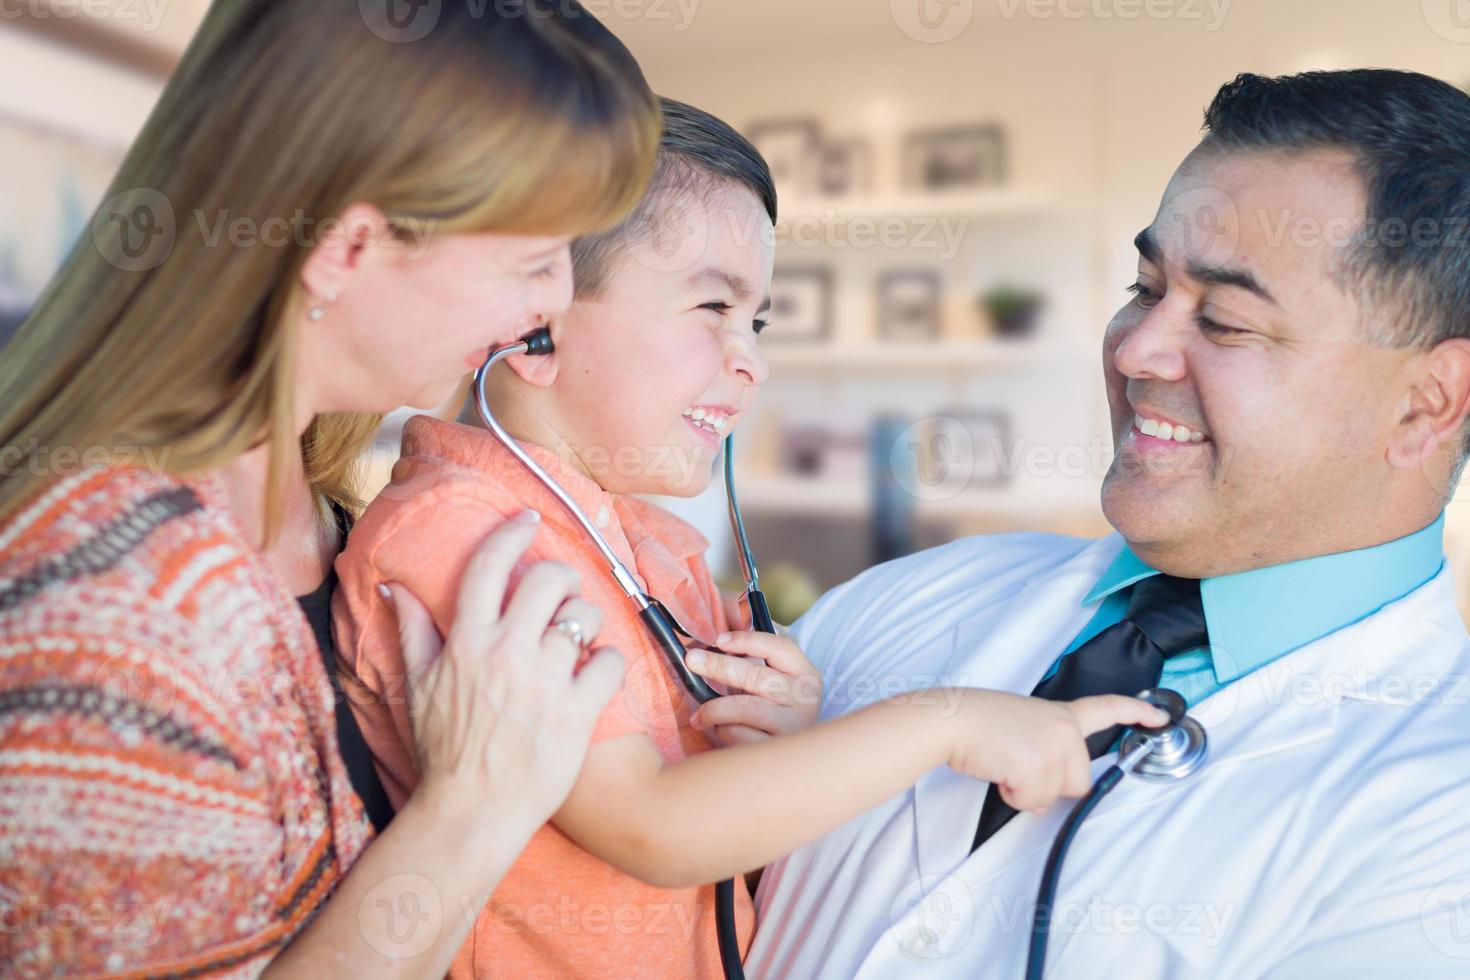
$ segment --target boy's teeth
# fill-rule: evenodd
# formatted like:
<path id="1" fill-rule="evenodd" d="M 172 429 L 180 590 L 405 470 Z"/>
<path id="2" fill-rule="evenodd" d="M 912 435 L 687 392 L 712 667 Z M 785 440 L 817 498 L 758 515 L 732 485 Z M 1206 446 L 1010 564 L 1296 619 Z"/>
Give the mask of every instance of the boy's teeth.
<path id="1" fill-rule="evenodd" d="M 729 420 L 727 416 L 718 412 L 701 408 L 693 408 L 684 410 L 683 415 L 699 426 L 711 432 L 720 433 L 727 427 Z"/>
<path id="2" fill-rule="evenodd" d="M 1206 434 L 1183 426 L 1148 418 L 1135 414 L 1134 425 L 1145 435 L 1180 443 L 1201 443 L 1207 438 Z"/>

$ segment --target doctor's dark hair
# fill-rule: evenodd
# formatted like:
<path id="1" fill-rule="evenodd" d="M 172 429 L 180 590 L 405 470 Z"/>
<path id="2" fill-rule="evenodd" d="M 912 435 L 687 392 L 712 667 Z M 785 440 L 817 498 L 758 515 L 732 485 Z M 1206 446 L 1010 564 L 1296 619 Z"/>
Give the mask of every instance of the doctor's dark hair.
<path id="1" fill-rule="evenodd" d="M 711 114 L 672 99 L 659 98 L 664 127 L 653 174 L 647 192 L 628 217 L 616 227 L 575 240 L 571 250 L 576 293 L 579 298 L 596 298 L 606 286 L 618 258 L 629 249 L 653 239 L 661 230 L 670 203 L 686 195 L 701 195 L 721 186 L 740 186 L 753 192 L 774 224 L 778 208 L 777 190 L 769 166 L 752 143 L 726 123 Z"/>
<path id="2" fill-rule="evenodd" d="M 1334 275 L 1343 288 L 1355 293 L 1364 307 L 1372 342 L 1391 346 L 1429 347 L 1449 338 L 1470 337 L 1470 95 L 1446 82 L 1404 70 L 1361 69 L 1311 72 L 1272 78 L 1244 73 L 1221 88 L 1205 114 L 1203 149 L 1298 152 L 1326 149 L 1344 150 L 1354 158 L 1367 200 L 1366 218 L 1343 254 Z"/>

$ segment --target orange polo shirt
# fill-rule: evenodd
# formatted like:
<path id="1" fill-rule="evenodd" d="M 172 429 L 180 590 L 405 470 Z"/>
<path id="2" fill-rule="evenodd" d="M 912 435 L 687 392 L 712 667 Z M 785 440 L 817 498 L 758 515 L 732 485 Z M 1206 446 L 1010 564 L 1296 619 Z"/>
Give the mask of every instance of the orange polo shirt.
<path id="1" fill-rule="evenodd" d="M 571 564 L 583 573 L 583 596 L 605 612 L 599 644 L 616 646 L 627 659 L 626 683 L 597 721 L 592 743 L 637 732 L 650 737 L 668 764 L 715 747 L 705 734 L 688 727 L 694 706 L 586 534 L 561 505 L 489 432 L 420 415 L 407 423 L 392 480 L 358 521 L 336 566 L 341 580 L 333 610 L 339 653 L 369 693 L 352 706 L 394 807 L 401 807 L 417 783 L 403 666 L 393 615 L 375 589 L 380 582 L 400 582 L 422 599 L 443 634 L 453 622 L 459 581 L 471 553 L 493 528 L 528 507 L 538 510 L 545 520 L 513 583 L 530 562 L 551 559 Z M 450 973 L 454 978 L 722 978 L 714 922 L 714 887 L 663 889 L 648 885 L 597 859 L 549 823 L 539 829 L 480 914 Z M 602 532 L 620 558 L 687 628 L 706 640 L 727 628 L 720 598 L 703 557 L 709 544 L 693 527 L 652 504 L 607 492 L 539 446 L 524 447 L 571 495 Z M 748 950 L 755 924 L 752 903 L 742 880 L 736 878 L 737 914 L 742 951 Z"/>

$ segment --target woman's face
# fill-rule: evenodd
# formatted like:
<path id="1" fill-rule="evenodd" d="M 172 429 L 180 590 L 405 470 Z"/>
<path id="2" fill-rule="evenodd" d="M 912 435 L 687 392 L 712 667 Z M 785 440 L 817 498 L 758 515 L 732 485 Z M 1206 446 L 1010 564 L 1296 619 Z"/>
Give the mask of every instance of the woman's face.
<path id="1" fill-rule="evenodd" d="M 491 348 L 513 341 L 533 329 L 537 321 L 563 313 L 571 303 L 572 281 L 568 238 L 489 234 L 429 234 L 416 242 L 393 239 L 384 233 L 357 232 L 357 241 L 318 244 L 303 274 L 314 306 L 335 295 L 319 322 L 302 316 L 301 372 L 316 413 L 343 411 L 377 413 L 404 406 L 433 409 L 450 399 L 463 376 L 481 366 Z"/>

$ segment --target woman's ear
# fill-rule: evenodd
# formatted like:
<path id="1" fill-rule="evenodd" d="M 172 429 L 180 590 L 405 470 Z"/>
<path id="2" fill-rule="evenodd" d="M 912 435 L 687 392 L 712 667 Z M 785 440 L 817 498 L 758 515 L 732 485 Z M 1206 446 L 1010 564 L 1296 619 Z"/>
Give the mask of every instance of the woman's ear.
<path id="1" fill-rule="evenodd" d="M 1424 353 L 1419 377 L 1408 395 L 1407 409 L 1395 430 L 1388 449 L 1388 462 L 1401 468 L 1420 468 L 1446 443 L 1456 440 L 1470 412 L 1470 339 L 1453 338 L 1441 342 Z"/>
<path id="2" fill-rule="evenodd" d="M 321 223 L 323 232 L 312 248 L 301 270 L 300 281 L 309 293 L 318 299 L 333 302 L 347 289 L 360 267 L 368 249 L 392 239 L 392 230 L 386 217 L 377 207 L 367 204 L 353 204 L 344 210 L 336 221 Z"/>

